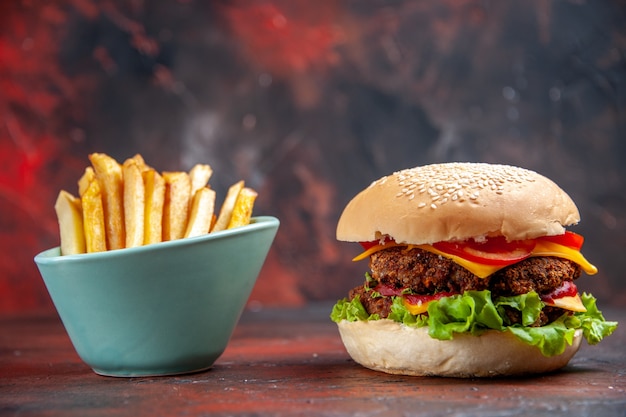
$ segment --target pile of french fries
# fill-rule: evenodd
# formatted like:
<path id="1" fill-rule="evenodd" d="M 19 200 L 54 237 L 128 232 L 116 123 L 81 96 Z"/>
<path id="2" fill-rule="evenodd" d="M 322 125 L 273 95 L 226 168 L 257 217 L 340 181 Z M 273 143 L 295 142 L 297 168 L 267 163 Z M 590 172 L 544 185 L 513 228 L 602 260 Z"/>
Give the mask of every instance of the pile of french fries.
<path id="1" fill-rule="evenodd" d="M 215 211 L 216 193 L 208 184 L 213 171 L 209 165 L 197 164 L 188 172 L 180 171 L 159 173 L 147 164 L 139 153 L 121 164 L 105 153 L 94 153 L 89 155 L 90 164 L 78 182 L 79 198 L 64 190 L 60 191 L 55 204 L 55 209 L 59 224 L 62 255 L 79 254 L 134 247 L 165 241 L 197 236 L 249 224 L 257 193 L 253 189 L 246 187 L 243 180 L 233 184 L 229 189 L 217 216 Z"/>

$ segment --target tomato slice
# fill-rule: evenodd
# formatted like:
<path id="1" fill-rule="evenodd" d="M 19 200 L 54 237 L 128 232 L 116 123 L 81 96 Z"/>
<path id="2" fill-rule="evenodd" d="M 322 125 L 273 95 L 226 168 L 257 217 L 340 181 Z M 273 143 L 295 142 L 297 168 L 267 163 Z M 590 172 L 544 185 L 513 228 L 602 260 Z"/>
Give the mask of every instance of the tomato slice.
<path id="1" fill-rule="evenodd" d="M 504 237 L 493 237 L 480 242 L 469 240 L 461 242 L 437 242 L 432 245 L 435 249 L 449 254 L 458 256 L 467 260 L 488 265 L 506 265 L 520 261 L 530 256 L 536 244 L 535 240 L 530 239 L 517 241 L 507 242 Z"/>
<path id="2" fill-rule="evenodd" d="M 472 239 L 461 242 L 438 242 L 431 245 L 436 249 L 448 254 L 457 256 L 466 260 L 487 265 L 509 265 L 513 263 L 518 262 L 530 256 L 538 241 L 545 241 L 554 243 L 578 250 L 582 247 L 584 240 L 583 236 L 567 230 L 564 234 L 555 236 L 546 236 L 533 239 L 522 240 L 507 242 L 505 238 L 500 236 L 488 238 L 483 241 L 478 242 Z M 359 242 L 366 251 L 371 248 L 381 244 L 379 240 L 368 242 Z M 393 243 L 393 239 L 386 237 L 382 242 L 382 244 Z"/>
<path id="3" fill-rule="evenodd" d="M 566 231 L 563 235 L 550 236 L 546 236 L 538 238 L 539 239 L 551 242 L 572 248 L 578 250 L 582 247 L 584 241 L 584 237 L 574 232 Z"/>
<path id="4" fill-rule="evenodd" d="M 359 242 L 361 246 L 362 246 L 364 250 L 367 250 L 374 246 L 378 244 L 378 242 L 374 241 L 370 241 L 372 242 Z"/>
<path id="5" fill-rule="evenodd" d="M 431 295 L 426 295 L 408 294 L 403 296 L 406 302 L 412 305 L 420 305 L 431 302 L 431 301 L 440 300 L 441 298 L 448 297 L 456 295 L 456 293 L 450 292 L 441 292 Z"/>
<path id="6" fill-rule="evenodd" d="M 377 292 L 383 296 L 401 296 L 403 293 L 404 288 L 396 288 L 389 285 L 383 284 L 378 284 L 373 290 Z"/>
<path id="7" fill-rule="evenodd" d="M 362 246 L 364 250 L 367 250 L 373 247 L 381 244 L 381 240 L 374 240 L 376 241 L 363 242 L 359 242 L 361 246 Z M 390 238 L 389 237 L 385 237 L 382 242 L 383 245 L 394 241 Z"/>

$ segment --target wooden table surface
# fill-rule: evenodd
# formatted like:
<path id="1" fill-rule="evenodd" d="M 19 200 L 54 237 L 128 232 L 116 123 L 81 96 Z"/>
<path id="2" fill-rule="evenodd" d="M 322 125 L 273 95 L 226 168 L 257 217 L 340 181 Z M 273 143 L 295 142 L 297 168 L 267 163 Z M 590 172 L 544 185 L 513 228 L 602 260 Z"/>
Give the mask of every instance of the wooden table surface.
<path id="1" fill-rule="evenodd" d="M 335 324 L 328 319 L 329 305 L 316 305 L 296 310 L 266 310 L 244 314 L 226 351 L 210 371 L 178 376 L 138 378 L 115 378 L 96 375 L 76 355 L 58 317 L 0 317 L 0 416 L 284 416 L 291 415 L 314 416 L 394 416 L 417 415 L 448 416 L 626 416 L 626 310 L 603 309 L 607 319 L 620 321 L 621 325 L 615 333 L 597 346 L 584 345 L 567 367 L 556 373 L 529 378 L 461 379 L 394 376 L 368 370 L 353 363 L 343 348 Z"/>

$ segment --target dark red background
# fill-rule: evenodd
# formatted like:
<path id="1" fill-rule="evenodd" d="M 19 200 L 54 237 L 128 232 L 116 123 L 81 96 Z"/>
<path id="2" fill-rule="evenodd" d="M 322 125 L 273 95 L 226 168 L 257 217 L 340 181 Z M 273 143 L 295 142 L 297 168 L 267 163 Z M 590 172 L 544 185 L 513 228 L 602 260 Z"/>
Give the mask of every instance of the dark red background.
<path id="1" fill-rule="evenodd" d="M 442 161 L 481 161 L 516 164 L 539 171 L 557 181 L 577 201 L 584 221 L 574 229 L 587 237 L 584 254 L 601 269 L 598 275 L 579 280 L 579 288 L 593 291 L 604 304 L 626 304 L 625 158 L 626 13 L 623 1 L 399 1 L 190 1 L 26 1 L 4 0 L 0 8 L 0 313 L 53 309 L 32 259 L 37 252 L 59 243 L 53 203 L 60 188 L 74 192 L 90 151 L 106 152 L 121 160 L 138 152 L 158 170 L 187 169 L 199 161 L 214 166 L 213 186 L 222 197 L 227 186 L 241 178 L 260 192 L 255 214 L 272 214 L 282 219 L 281 229 L 250 301 L 254 305 L 297 305 L 311 301 L 337 299 L 360 281 L 367 265 L 349 262 L 359 248 L 334 241 L 334 227 L 342 208 L 353 195 L 376 178 L 401 168 Z"/>

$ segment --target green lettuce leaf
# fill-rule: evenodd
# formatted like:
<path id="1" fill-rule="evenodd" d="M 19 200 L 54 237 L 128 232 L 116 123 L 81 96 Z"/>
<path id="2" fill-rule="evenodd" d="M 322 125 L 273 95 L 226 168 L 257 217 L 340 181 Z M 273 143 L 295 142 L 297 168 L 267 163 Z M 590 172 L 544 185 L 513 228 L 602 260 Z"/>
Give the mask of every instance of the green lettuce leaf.
<path id="1" fill-rule="evenodd" d="M 355 297 L 350 301 L 346 298 L 340 300 L 334 305 L 330 316 L 331 320 L 337 323 L 343 320 L 352 321 L 365 320 L 376 320 L 380 319 L 378 314 L 369 315 L 360 301 L 359 297 Z"/>
<path id="2" fill-rule="evenodd" d="M 387 318 L 394 321 L 404 324 L 411 327 L 422 327 L 428 325 L 428 316 L 424 315 L 414 315 L 410 313 L 404 305 L 402 297 L 394 297 L 393 302 L 391 307 L 391 311 Z"/>
<path id="3" fill-rule="evenodd" d="M 596 305 L 597 300 L 591 295 L 584 292 L 581 296 L 582 303 L 586 307 L 587 311 L 583 313 L 575 313 L 573 318 L 580 320 L 580 324 L 577 323 L 577 328 L 581 328 L 584 336 L 588 343 L 592 345 L 599 343 L 603 338 L 608 336 L 614 332 L 618 325 L 618 323 L 614 321 L 606 321 L 601 312 Z"/>
<path id="4" fill-rule="evenodd" d="M 409 326 L 418 327 L 428 326 L 430 337 L 442 340 L 451 340 L 455 333 L 469 333 L 477 335 L 488 329 L 509 331 L 525 343 L 535 346 L 546 356 L 558 355 L 564 351 L 567 345 L 572 345 L 575 330 L 581 329 L 585 338 L 589 344 L 595 344 L 611 334 L 618 326 L 618 322 L 606 321 L 596 305 L 596 299 L 591 295 L 585 293 L 580 296 L 587 311 L 564 315 L 548 325 L 539 327 L 530 327 L 538 318 L 544 304 L 535 292 L 517 296 L 492 298 L 489 290 L 482 291 L 468 291 L 461 295 L 456 295 L 431 302 L 428 307 L 428 314 L 414 316 L 406 309 L 401 297 L 394 297 L 389 319 Z M 343 320 L 353 321 L 360 320 L 377 320 L 381 318 L 377 315 L 369 315 L 357 297 L 351 301 L 345 299 L 341 300 L 332 308 L 331 319 L 336 322 Z M 521 312 L 523 324 L 507 324 L 503 307 L 514 308 Z"/>
<path id="5" fill-rule="evenodd" d="M 544 304 L 541 300 L 538 294 L 534 291 L 525 294 L 516 296 L 502 297 L 498 297 L 496 305 L 499 313 L 502 317 L 506 317 L 504 307 L 507 306 L 521 311 L 522 323 L 523 326 L 529 326 L 536 322 L 539 317 Z M 505 324 L 510 324 L 505 319 Z"/>
<path id="6" fill-rule="evenodd" d="M 521 340 L 530 345 L 536 346 L 546 356 L 554 356 L 563 353 L 567 345 L 571 346 L 576 329 L 567 327 L 564 322 L 565 314 L 555 321 L 547 325 L 539 327 L 525 327 L 517 325 L 507 327 L 507 330 L 510 331 Z"/>
<path id="7" fill-rule="evenodd" d="M 456 295 L 449 297 L 445 297 L 437 301 L 430 303 L 428 307 L 429 327 L 429 333 L 431 337 L 442 340 L 448 340 L 452 339 L 454 333 L 463 333 L 467 332 L 476 335 L 487 329 L 502 329 L 502 319 L 498 313 L 491 299 L 489 290 L 483 291 L 468 291 L 461 295 Z"/>

